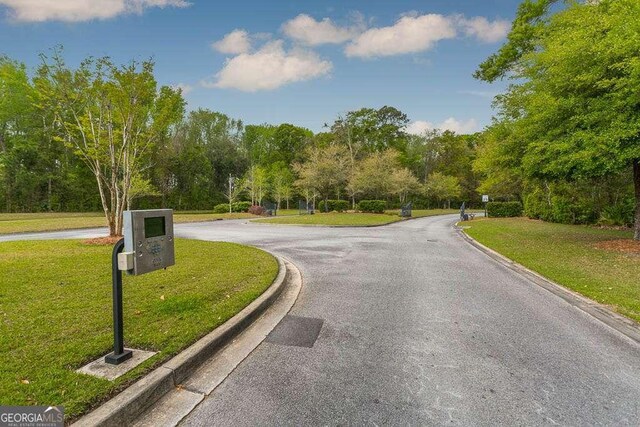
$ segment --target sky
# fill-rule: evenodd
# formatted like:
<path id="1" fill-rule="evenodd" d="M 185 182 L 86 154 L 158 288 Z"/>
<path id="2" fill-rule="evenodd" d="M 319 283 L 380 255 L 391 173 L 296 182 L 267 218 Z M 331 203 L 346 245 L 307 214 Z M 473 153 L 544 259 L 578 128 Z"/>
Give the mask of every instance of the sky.
<path id="1" fill-rule="evenodd" d="M 154 58 L 156 65 L 156 78 L 160 84 L 182 88 L 189 109 L 206 108 L 243 120 L 244 124 L 291 123 L 320 133 L 340 115 L 363 107 L 378 108 L 388 104 L 406 113 L 411 121 L 407 131 L 417 133 L 436 128 L 468 133 L 478 131 L 490 123 L 492 97 L 506 88 L 505 81 L 487 85 L 471 77 L 478 64 L 501 47 L 509 30 L 520 0 L 408 0 L 326 1 L 100 0 L 0 0 L 0 54 L 25 63 L 32 71 L 40 62 L 39 53 L 49 53 L 54 46 L 63 45 L 66 62 L 73 67 L 88 56 L 108 56 L 118 63 Z"/>

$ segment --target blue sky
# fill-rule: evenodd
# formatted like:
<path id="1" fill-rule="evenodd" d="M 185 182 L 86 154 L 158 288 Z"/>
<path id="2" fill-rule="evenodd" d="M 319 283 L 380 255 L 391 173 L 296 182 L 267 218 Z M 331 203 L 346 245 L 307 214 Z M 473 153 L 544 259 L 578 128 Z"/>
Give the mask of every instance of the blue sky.
<path id="1" fill-rule="evenodd" d="M 0 53 L 35 67 L 39 61 L 38 55 L 59 44 L 64 46 L 65 58 L 73 66 L 86 56 L 109 56 L 121 63 L 134 59 L 155 58 L 157 79 L 162 84 L 183 86 L 190 110 L 201 107 L 221 112 L 249 123 L 292 123 L 317 132 L 344 112 L 364 107 L 394 106 L 406 113 L 412 121 L 411 130 L 417 132 L 432 127 L 450 128 L 460 132 L 477 131 L 490 122 L 492 95 L 504 89 L 505 83 L 489 85 L 477 81 L 471 76 L 478 64 L 502 45 L 519 0 L 290 1 L 118 0 L 0 0 Z"/>

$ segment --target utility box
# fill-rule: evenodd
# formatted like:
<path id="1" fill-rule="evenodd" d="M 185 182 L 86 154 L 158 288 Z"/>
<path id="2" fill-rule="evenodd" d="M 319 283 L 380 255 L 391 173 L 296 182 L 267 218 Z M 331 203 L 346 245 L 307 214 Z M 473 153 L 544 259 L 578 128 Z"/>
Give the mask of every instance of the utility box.
<path id="1" fill-rule="evenodd" d="M 173 218 L 173 211 L 169 209 L 158 209 L 156 210 L 147 210 L 125 211 L 123 221 L 124 251 L 118 255 L 118 269 L 133 275 L 143 274 L 175 265 Z"/>

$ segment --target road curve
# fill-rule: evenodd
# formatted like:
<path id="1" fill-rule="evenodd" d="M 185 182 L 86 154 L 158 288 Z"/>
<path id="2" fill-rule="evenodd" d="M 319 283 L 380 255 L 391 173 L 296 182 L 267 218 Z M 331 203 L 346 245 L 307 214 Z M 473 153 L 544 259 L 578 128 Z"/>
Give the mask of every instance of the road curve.
<path id="1" fill-rule="evenodd" d="M 176 225 L 176 234 L 184 238 L 233 241 L 257 246 L 291 259 L 302 271 L 305 285 L 290 315 L 322 319 L 324 324 L 312 348 L 264 342 L 207 398 L 181 423 L 186 426 L 237 425 L 379 424 L 450 425 L 640 425 L 640 345 L 511 270 L 499 264 L 464 241 L 452 228 L 456 216 L 441 216 L 408 221 L 377 228 L 342 228 L 274 226 L 235 221 Z M 99 233 L 98 229 L 75 232 L 48 233 L 45 237 L 88 237 Z"/>

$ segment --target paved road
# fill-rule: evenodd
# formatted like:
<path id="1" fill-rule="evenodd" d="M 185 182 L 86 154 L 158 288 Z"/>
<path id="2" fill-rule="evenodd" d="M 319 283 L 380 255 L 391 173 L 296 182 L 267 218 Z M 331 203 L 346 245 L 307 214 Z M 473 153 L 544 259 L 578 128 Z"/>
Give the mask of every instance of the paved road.
<path id="1" fill-rule="evenodd" d="M 640 345 L 482 254 L 460 238 L 452 228 L 454 215 L 403 222 L 380 228 L 316 228 L 260 225 L 236 221 L 178 225 L 178 236 L 210 240 L 226 240 L 255 245 L 289 258 L 302 270 L 305 284 L 291 315 L 323 319 L 323 326 L 313 348 L 289 346 L 264 342 L 182 423 L 187 426 L 232 425 L 375 424 L 450 425 L 640 425 Z M 96 231 L 49 233 L 46 237 L 94 236 Z"/>

